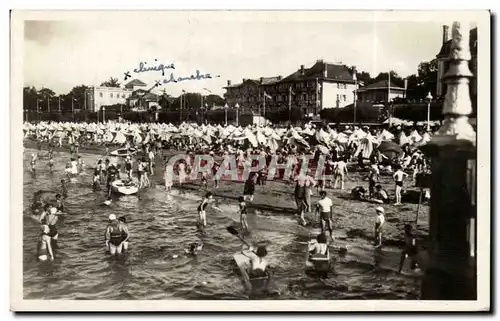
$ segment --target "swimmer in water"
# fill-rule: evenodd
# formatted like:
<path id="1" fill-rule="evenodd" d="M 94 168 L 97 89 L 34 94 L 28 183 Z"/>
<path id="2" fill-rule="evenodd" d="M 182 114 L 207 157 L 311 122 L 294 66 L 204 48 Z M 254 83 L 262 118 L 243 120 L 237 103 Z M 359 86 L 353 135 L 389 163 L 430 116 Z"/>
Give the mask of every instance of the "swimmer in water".
<path id="1" fill-rule="evenodd" d="M 128 247 L 130 236 L 130 234 L 128 233 L 123 233 L 123 238 L 124 238 L 122 243 L 123 245 L 123 250 L 124 252 L 128 251 Z M 127 229 L 128 230 L 127 222 L 126 217 L 123 216 L 118 219 Z"/>
<path id="2" fill-rule="evenodd" d="M 128 240 L 129 236 L 129 232 L 127 226 L 122 222 L 117 220 L 116 216 L 113 214 L 109 214 L 109 223 L 106 228 L 105 235 L 105 244 L 109 251 L 110 255 L 121 255 L 123 248 L 123 242 Z"/>
<path id="3" fill-rule="evenodd" d="M 56 226 L 57 221 L 58 223 L 58 218 L 56 214 L 57 213 L 57 209 L 58 208 L 49 206 L 50 208 L 48 212 L 44 211 L 40 217 L 40 222 L 48 226 L 49 230 L 50 231 L 46 234 L 49 236 L 54 240 L 58 240 L 58 232 Z"/>
<path id="4" fill-rule="evenodd" d="M 201 226 L 206 227 L 207 223 L 206 222 L 206 208 L 210 201 L 213 200 L 213 195 L 211 192 L 207 192 L 201 203 L 199 204 L 198 209 L 197 207 L 199 217 L 198 220 L 198 224 Z"/>
<path id="5" fill-rule="evenodd" d="M 203 243 L 193 242 L 195 243 L 190 243 L 188 248 L 185 249 L 185 253 L 189 255 L 196 255 L 200 252 L 202 251 L 203 247 Z"/>
<path id="6" fill-rule="evenodd" d="M 45 225 L 42 225 L 41 228 L 42 231 L 38 245 L 38 254 L 37 256 L 39 261 L 45 261 L 49 260 L 53 261 L 54 260 L 54 256 L 53 251 L 51 244 L 51 238 L 49 235 L 50 231 L 49 226 Z"/>
<path id="7" fill-rule="evenodd" d="M 107 198 L 104 202 L 103 204 L 107 206 L 110 206 L 112 202 L 112 198 L 111 197 L 107 197 Z"/>

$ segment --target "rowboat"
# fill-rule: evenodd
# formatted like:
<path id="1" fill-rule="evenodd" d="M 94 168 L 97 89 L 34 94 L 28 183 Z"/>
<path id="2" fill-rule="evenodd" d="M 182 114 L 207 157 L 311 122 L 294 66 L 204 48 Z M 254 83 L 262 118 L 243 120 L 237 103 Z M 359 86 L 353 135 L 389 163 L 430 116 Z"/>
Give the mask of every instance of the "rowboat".
<path id="1" fill-rule="evenodd" d="M 123 195 L 132 195 L 137 193 L 138 191 L 138 187 L 135 183 L 131 182 L 130 183 L 126 183 L 121 180 L 116 180 L 111 183 L 111 188 L 112 192 Z"/>
<path id="2" fill-rule="evenodd" d="M 248 273 L 248 269 L 250 268 L 250 259 L 244 255 L 239 252 L 233 255 L 234 260 L 239 269 L 240 275 L 241 280 L 247 292 L 255 294 L 259 293 L 278 294 L 280 293 L 277 289 L 273 289 L 272 276 L 254 277 L 250 277 Z"/>
<path id="3" fill-rule="evenodd" d="M 124 157 L 128 156 L 132 156 L 136 154 L 137 152 L 138 151 L 134 148 L 121 148 L 111 152 L 110 155 L 115 156 Z"/>

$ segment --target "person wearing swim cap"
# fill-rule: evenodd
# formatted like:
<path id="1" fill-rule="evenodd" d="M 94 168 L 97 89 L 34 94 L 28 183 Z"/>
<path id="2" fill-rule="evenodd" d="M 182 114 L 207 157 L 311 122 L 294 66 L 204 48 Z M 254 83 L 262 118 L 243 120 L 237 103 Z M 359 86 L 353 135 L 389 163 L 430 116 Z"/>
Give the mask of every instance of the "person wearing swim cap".
<path id="1" fill-rule="evenodd" d="M 47 233 L 52 239 L 57 240 L 58 236 L 56 225 L 58 218 L 56 214 L 57 212 L 57 208 L 49 205 L 47 205 L 48 210 L 44 211 L 41 215 L 40 218 L 40 222 L 43 224 L 47 225 L 49 228 L 49 232 Z"/>
<path id="2" fill-rule="evenodd" d="M 112 203 L 112 199 L 111 197 L 107 197 L 107 198 L 104 202 L 103 204 L 107 206 L 110 206 Z"/>
<path id="3" fill-rule="evenodd" d="M 47 261 L 49 258 L 52 262 L 54 260 L 54 256 L 53 251 L 51 244 L 51 237 L 48 235 L 50 231 L 49 226 L 45 225 L 41 225 L 41 230 L 40 239 L 38 243 L 38 252 L 37 257 L 39 261 Z"/>
<path id="4" fill-rule="evenodd" d="M 129 236 L 129 232 L 127 226 L 117 219 L 115 214 L 110 214 L 108 218 L 109 219 L 109 223 L 106 229 L 105 234 L 105 243 L 111 255 L 118 255 L 122 253 L 123 247 L 123 242 L 128 240 Z"/>

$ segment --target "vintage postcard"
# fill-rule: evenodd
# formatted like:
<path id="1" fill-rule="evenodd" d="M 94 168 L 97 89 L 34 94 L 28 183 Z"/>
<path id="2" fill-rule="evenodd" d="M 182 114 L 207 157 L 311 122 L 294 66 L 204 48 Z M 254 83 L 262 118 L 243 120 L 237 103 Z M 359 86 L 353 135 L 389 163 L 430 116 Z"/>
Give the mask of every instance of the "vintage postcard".
<path id="1" fill-rule="evenodd" d="M 490 12 L 484 11 L 20 11 L 11 11 L 11 271 L 11 310 L 20 311 L 489 311 L 491 297 L 490 244 Z"/>

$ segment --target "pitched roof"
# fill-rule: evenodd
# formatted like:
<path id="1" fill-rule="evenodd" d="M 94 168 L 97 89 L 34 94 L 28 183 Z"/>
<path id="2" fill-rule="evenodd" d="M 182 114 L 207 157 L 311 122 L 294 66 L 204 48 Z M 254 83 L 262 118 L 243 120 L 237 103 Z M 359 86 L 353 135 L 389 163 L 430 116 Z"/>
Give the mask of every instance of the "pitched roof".
<path id="1" fill-rule="evenodd" d="M 159 96 L 155 94 L 142 89 L 137 89 L 139 90 L 134 91 L 130 97 L 128 98 L 131 99 L 136 99 L 153 100 L 159 99 Z"/>
<path id="2" fill-rule="evenodd" d="M 283 78 L 280 76 L 277 76 L 273 77 L 263 77 L 260 79 L 245 79 L 243 80 L 245 81 L 240 83 L 229 85 L 222 88 L 234 88 L 242 86 L 244 83 L 249 82 L 255 83 L 257 85 L 268 85 L 273 84 L 278 82 Z"/>
<path id="3" fill-rule="evenodd" d="M 275 77 L 262 77 L 264 78 L 257 80 L 260 82 L 262 79 L 262 84 L 264 85 L 268 85 L 273 84 L 279 82 L 282 78 L 281 76 L 277 76 Z"/>
<path id="4" fill-rule="evenodd" d="M 387 80 L 382 80 L 369 85 L 368 85 L 357 90 L 358 92 L 362 92 L 372 90 L 378 90 L 383 89 L 387 90 L 389 87 L 389 81 Z M 390 85 L 390 89 L 393 90 L 399 90 L 404 91 L 405 89 L 401 87 L 397 86 L 394 85 L 392 81 L 391 81 Z"/>
<path id="5" fill-rule="evenodd" d="M 470 30 L 469 39 L 470 49 L 473 56 L 477 55 L 477 28 L 474 28 Z M 452 40 L 449 40 L 444 43 L 443 43 L 439 53 L 435 56 L 438 58 L 443 58 L 448 57 L 451 49 L 451 46 Z"/>
<path id="6" fill-rule="evenodd" d="M 128 83 L 124 86 L 126 87 L 139 86 L 147 86 L 147 84 L 143 82 L 142 81 L 137 79 L 134 79 L 132 80 Z"/>
<path id="7" fill-rule="evenodd" d="M 318 60 L 312 67 L 305 69 L 303 75 L 301 69 L 298 70 L 290 75 L 286 77 L 282 80 L 283 82 L 296 81 L 317 79 L 322 80 L 326 80 L 346 82 L 350 82 L 354 83 L 353 73 L 349 67 L 345 65 L 339 64 L 334 64 Z M 326 78 L 325 75 L 325 68 L 326 70 Z"/>

